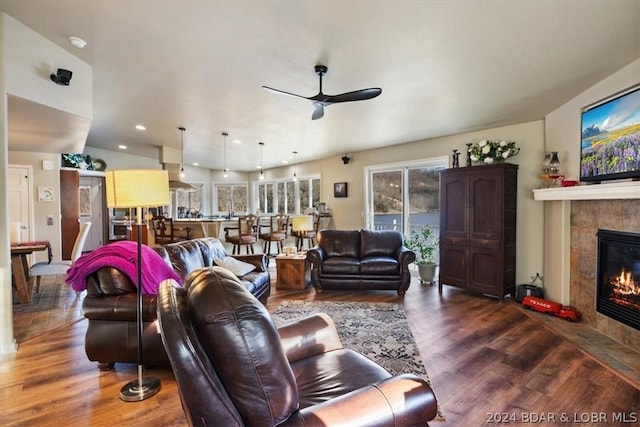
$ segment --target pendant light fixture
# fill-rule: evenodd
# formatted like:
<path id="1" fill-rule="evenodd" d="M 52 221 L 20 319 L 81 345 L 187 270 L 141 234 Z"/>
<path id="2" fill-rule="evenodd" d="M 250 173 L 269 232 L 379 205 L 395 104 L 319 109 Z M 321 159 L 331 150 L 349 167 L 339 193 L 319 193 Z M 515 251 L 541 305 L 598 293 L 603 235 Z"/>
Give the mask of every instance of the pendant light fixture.
<path id="1" fill-rule="evenodd" d="M 181 155 L 180 174 L 180 178 L 185 178 L 185 174 L 183 166 L 184 162 L 184 140 L 183 140 L 185 128 L 183 127 L 178 127 L 181 133 Z"/>
<path id="2" fill-rule="evenodd" d="M 294 169 L 293 177 L 293 181 L 297 181 L 297 165 L 296 158 L 298 153 L 297 151 L 293 151 L 294 159 L 293 169 Z"/>
<path id="3" fill-rule="evenodd" d="M 227 160 L 227 141 L 228 133 L 226 132 L 222 132 L 222 134 L 224 138 L 224 164 L 223 177 L 226 178 L 228 177 Z"/>
<path id="4" fill-rule="evenodd" d="M 263 152 L 264 144 L 263 142 L 259 142 L 260 148 L 260 171 L 259 180 L 264 180 L 263 163 Z"/>

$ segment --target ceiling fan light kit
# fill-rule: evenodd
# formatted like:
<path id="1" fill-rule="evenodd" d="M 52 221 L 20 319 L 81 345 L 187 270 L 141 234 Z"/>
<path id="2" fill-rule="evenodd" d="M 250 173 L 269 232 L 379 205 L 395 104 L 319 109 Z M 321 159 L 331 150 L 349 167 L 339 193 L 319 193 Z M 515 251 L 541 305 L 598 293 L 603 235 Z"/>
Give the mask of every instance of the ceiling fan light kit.
<path id="1" fill-rule="evenodd" d="M 382 89 L 378 88 L 370 88 L 347 92 L 337 95 L 327 95 L 322 92 L 322 83 L 323 75 L 327 73 L 328 69 L 325 65 L 315 65 L 315 72 L 319 77 L 319 93 L 311 97 L 306 97 L 277 89 L 265 86 L 263 88 L 275 93 L 306 99 L 311 101 L 314 107 L 312 116 L 312 120 L 321 119 L 324 115 L 324 107 L 337 103 L 357 101 L 367 100 L 377 97 L 382 93 Z"/>

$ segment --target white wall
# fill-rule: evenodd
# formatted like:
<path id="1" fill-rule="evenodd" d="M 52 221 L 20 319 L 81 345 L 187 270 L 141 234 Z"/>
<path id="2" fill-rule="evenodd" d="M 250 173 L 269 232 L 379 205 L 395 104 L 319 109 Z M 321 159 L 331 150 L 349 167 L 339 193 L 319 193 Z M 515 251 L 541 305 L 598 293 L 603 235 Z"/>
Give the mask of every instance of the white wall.
<path id="1" fill-rule="evenodd" d="M 179 160 L 179 150 L 175 150 L 178 154 L 178 159 L 174 159 L 164 158 L 159 147 L 158 152 L 158 158 L 152 158 L 130 154 L 125 151 L 127 150 L 119 151 L 106 150 L 93 147 L 85 147 L 83 154 L 88 154 L 94 159 L 101 159 L 107 164 L 107 170 L 139 168 L 158 169 L 163 167 L 162 160 L 173 161 Z M 212 182 L 248 183 L 248 178 L 249 174 L 230 171 L 227 179 L 222 176 L 222 172 L 184 164 L 185 179 L 181 179 L 188 183 L 200 183 L 204 184 L 203 191 L 203 204 L 202 213 L 207 215 L 212 213 L 213 205 L 213 199 Z M 170 151 L 165 150 L 165 154 Z"/>
<path id="2" fill-rule="evenodd" d="M 6 14 L 3 14 L 4 50 L 6 60 L 3 72 L 5 76 L 5 92 L 35 102 L 87 118 L 92 119 L 92 67 L 86 63 Z M 73 70 L 72 83 L 68 86 L 61 86 L 53 83 L 50 79 L 50 74 L 54 73 L 59 68 Z"/>
<path id="3" fill-rule="evenodd" d="M 3 37 L 0 41 L 0 85 L 3 89 L 0 98 L 0 154 L 0 209 L 0 355 L 16 351 L 17 345 L 13 336 L 13 322 L 11 273 L 9 235 L 9 227 L 8 191 L 7 187 L 8 173 L 8 135 L 7 112 L 7 96 L 4 90 L 5 82 L 4 70 L 6 61 L 4 32 L 5 20 L 6 15 L 0 14 L 0 33 Z"/>
<path id="4" fill-rule="evenodd" d="M 162 169 L 162 164 L 156 159 L 127 153 L 126 150 L 115 152 L 117 151 L 107 150 L 87 146 L 82 153 L 86 155 L 90 155 L 93 160 L 100 159 L 104 161 L 107 167 L 107 170 L 122 169 Z"/>
<path id="5" fill-rule="evenodd" d="M 561 164 L 561 172 L 565 174 L 568 179 L 579 179 L 581 119 L 581 112 L 583 108 L 640 83 L 640 58 L 582 93 L 546 116 L 545 121 L 546 151 L 558 151 Z M 544 262 L 545 292 L 548 298 L 568 305 L 570 300 L 570 264 L 569 260 L 570 240 L 570 201 L 546 201 L 541 203 L 545 204 Z"/>
<path id="6" fill-rule="evenodd" d="M 16 350 L 16 344 L 13 337 L 12 298 L 7 191 L 6 184 L 9 159 L 8 147 L 7 98 L 8 93 L 16 96 L 90 119 L 92 115 L 92 70 L 90 66 L 2 12 L 0 19 L 1 48 L 0 81 L 1 92 L 0 101 L 0 184 L 0 353 L 8 353 Z M 60 96 L 61 87 L 52 83 L 49 76 L 58 68 L 65 68 L 74 70 L 73 85 L 66 87 L 65 96 Z M 35 159 L 11 154 L 15 161 L 23 161 L 29 164 L 37 163 Z M 41 167 L 33 168 L 36 181 L 51 179 L 41 174 Z M 47 186 L 51 186 L 52 182 L 47 181 Z M 51 235 L 55 235 L 55 231 L 51 229 Z M 60 180 L 56 177 L 55 182 Z"/>

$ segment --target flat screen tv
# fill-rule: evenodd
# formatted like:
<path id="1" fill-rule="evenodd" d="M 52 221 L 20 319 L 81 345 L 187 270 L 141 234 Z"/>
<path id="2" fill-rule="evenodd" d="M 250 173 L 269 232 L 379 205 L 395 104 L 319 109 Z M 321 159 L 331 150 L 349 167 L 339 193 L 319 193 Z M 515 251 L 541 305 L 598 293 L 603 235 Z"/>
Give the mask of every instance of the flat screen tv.
<path id="1" fill-rule="evenodd" d="M 590 183 L 597 183 L 601 181 L 632 178 L 636 179 L 640 178 L 640 85 L 602 102 L 597 103 L 582 110 L 581 133 L 580 181 Z"/>

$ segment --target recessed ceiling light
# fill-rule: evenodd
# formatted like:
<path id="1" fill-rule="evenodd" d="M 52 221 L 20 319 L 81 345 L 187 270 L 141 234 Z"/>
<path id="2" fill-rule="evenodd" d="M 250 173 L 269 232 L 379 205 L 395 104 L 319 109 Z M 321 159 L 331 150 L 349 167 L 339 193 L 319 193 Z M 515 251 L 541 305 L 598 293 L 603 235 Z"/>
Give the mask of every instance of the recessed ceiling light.
<path id="1" fill-rule="evenodd" d="M 262 166 L 258 165 L 257 164 L 256 169 L 261 169 L 261 167 Z"/>
<path id="2" fill-rule="evenodd" d="M 199 163 L 198 162 L 194 162 L 193 165 L 194 166 L 199 166 Z"/>
<path id="3" fill-rule="evenodd" d="M 143 125 L 139 124 L 135 126 L 136 129 L 141 131 L 145 131 L 146 129 L 147 128 Z"/>
<path id="4" fill-rule="evenodd" d="M 283 165 L 284 164 L 288 164 L 289 163 L 288 160 L 282 160 Z"/>
<path id="5" fill-rule="evenodd" d="M 232 141 L 234 144 L 241 144 L 241 140 L 237 139 L 236 139 Z"/>
<path id="6" fill-rule="evenodd" d="M 86 41 L 80 38 L 74 36 L 70 36 L 69 39 L 71 44 L 75 47 L 79 49 L 81 49 L 85 47 L 87 43 Z"/>
<path id="7" fill-rule="evenodd" d="M 118 145 L 118 148 L 124 150 L 128 149 L 127 148 L 127 146 L 122 144 Z"/>

